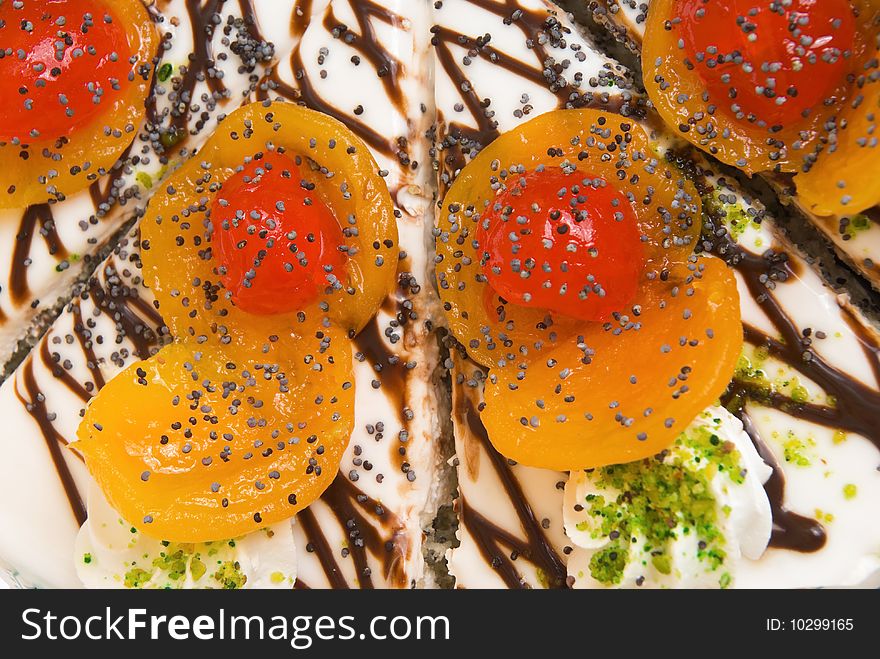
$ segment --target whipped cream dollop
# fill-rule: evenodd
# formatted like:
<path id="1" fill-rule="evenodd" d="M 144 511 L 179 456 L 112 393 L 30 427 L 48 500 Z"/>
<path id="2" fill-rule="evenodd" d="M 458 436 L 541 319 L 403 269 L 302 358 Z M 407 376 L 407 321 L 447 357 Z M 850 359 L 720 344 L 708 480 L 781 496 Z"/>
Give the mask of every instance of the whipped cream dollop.
<path id="1" fill-rule="evenodd" d="M 86 588 L 206 589 L 211 588 L 233 589 L 244 588 L 293 588 L 296 577 L 296 554 L 292 523 L 288 520 L 236 539 L 204 543 L 168 543 L 145 536 L 121 518 L 109 504 L 98 486 L 93 484 L 88 493 L 88 518 L 77 535 L 75 546 L 76 572 Z"/>
<path id="2" fill-rule="evenodd" d="M 656 457 L 637 462 L 572 473 L 564 492 L 564 530 L 574 546 L 568 561 L 569 581 L 574 588 L 629 587 L 729 587 L 734 583 L 739 561 L 759 559 L 768 544 L 772 528 L 771 508 L 763 486 L 773 471 L 760 457 L 738 419 L 721 407 L 709 407 L 679 436 L 673 446 Z"/>

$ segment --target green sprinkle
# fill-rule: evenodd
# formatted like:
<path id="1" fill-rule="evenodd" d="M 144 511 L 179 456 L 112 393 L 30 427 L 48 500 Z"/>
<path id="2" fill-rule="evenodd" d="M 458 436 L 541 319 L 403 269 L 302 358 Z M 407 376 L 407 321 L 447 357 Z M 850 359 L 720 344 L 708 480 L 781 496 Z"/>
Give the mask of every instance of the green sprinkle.
<path id="1" fill-rule="evenodd" d="M 197 558 L 193 558 L 190 564 L 190 572 L 192 576 L 195 581 L 199 581 L 203 577 L 207 570 L 206 566 L 202 561 Z"/>
<path id="2" fill-rule="evenodd" d="M 729 203 L 722 201 L 721 196 L 727 194 L 722 190 L 713 190 L 711 194 L 704 195 L 702 200 L 706 216 L 720 218 L 723 222 L 731 237 L 736 241 L 740 239 L 749 227 L 760 230 L 760 224 L 753 218 L 757 217 L 740 203 Z"/>
<path id="3" fill-rule="evenodd" d="M 160 82 L 165 82 L 169 79 L 172 74 L 173 70 L 173 66 L 169 63 L 165 63 L 159 68 L 158 78 Z"/>
<path id="4" fill-rule="evenodd" d="M 184 133 L 175 128 L 171 128 L 161 132 L 159 140 L 163 147 L 170 148 L 179 143 L 184 138 Z"/>
<path id="5" fill-rule="evenodd" d="M 652 557 L 652 565 L 662 574 L 668 575 L 671 574 L 672 569 L 670 556 L 667 554 L 660 554 Z"/>
<path id="6" fill-rule="evenodd" d="M 220 584 L 223 589 L 240 589 L 247 583 L 247 576 L 242 573 L 240 565 L 237 561 L 226 561 L 221 564 L 219 569 L 211 576 Z"/>
<path id="7" fill-rule="evenodd" d="M 127 588 L 141 588 L 151 580 L 151 573 L 139 567 L 135 567 L 128 571 L 124 577 L 124 586 Z"/>
<path id="8" fill-rule="evenodd" d="M 590 570 L 592 577 L 598 581 L 607 585 L 611 585 L 620 583 L 628 558 L 628 547 L 624 546 L 619 543 L 615 543 L 595 553 L 590 560 Z"/>
<path id="9" fill-rule="evenodd" d="M 806 403 L 809 399 L 809 394 L 806 388 L 801 385 L 797 385 L 792 388 L 791 395 L 792 400 L 797 403 Z"/>
<path id="10" fill-rule="evenodd" d="M 609 466 L 596 470 L 592 478 L 599 489 L 619 492 L 612 501 L 599 494 L 588 494 L 584 499 L 588 519 L 578 523 L 578 530 L 591 533 L 593 538 L 608 538 L 610 542 L 591 557 L 590 575 L 607 586 L 621 583 L 634 541 L 645 542 L 640 549 L 651 556 L 651 564 L 660 574 L 672 574 L 673 565 L 670 547 L 679 535 L 695 535 L 701 540 L 697 558 L 714 570 L 723 565 L 726 555 L 723 547 L 725 540 L 718 526 L 718 511 L 709 481 L 721 473 L 738 485 L 745 481 L 745 473 L 740 464 L 740 453 L 732 443 L 724 441 L 710 427 L 698 426 L 679 435 L 672 453 L 632 463 Z"/>
<path id="11" fill-rule="evenodd" d="M 846 236 L 850 240 L 858 234 L 868 230 L 871 226 L 871 221 L 865 214 L 857 214 L 848 219 L 848 221 L 842 235 Z"/>
<path id="12" fill-rule="evenodd" d="M 93 559 L 91 553 L 87 553 L 83 555 L 83 563 L 86 564 L 91 564 Z"/>
<path id="13" fill-rule="evenodd" d="M 789 432 L 789 437 L 783 444 L 784 456 L 785 462 L 801 467 L 807 467 L 811 465 L 811 461 L 806 453 L 809 447 L 816 443 L 812 440 L 808 440 L 804 442 Z"/>
<path id="14" fill-rule="evenodd" d="M 146 172 L 141 171 L 136 175 L 136 179 L 141 186 L 146 190 L 152 189 L 153 185 L 153 180 L 151 176 Z"/>
<path id="15" fill-rule="evenodd" d="M 536 569 L 536 577 L 540 586 L 544 589 L 549 589 L 551 585 L 548 577 L 546 572 L 542 568 L 538 567 Z"/>
<path id="16" fill-rule="evenodd" d="M 844 486 L 843 491 L 844 497 L 848 500 L 855 498 L 857 494 L 857 486 L 851 483 Z"/>

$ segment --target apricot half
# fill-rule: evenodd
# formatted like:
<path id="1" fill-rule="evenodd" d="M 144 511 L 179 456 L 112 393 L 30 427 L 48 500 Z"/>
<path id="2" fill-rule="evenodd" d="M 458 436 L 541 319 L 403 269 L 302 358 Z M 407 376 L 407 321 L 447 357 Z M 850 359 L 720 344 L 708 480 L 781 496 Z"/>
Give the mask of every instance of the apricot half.
<path id="1" fill-rule="evenodd" d="M 555 469 L 581 469 L 635 460 L 663 450 L 701 410 L 714 402 L 729 383 L 743 342 L 735 278 L 721 260 L 693 255 L 700 219 L 701 205 L 692 184 L 654 157 L 642 127 L 616 114 L 594 110 L 563 110 L 543 115 L 500 137 L 462 170 L 443 202 L 437 228 L 438 284 L 451 330 L 471 358 L 490 369 L 481 417 L 496 448 L 505 456 L 531 466 Z M 581 181 L 598 179 L 628 200 L 638 221 L 642 249 L 631 256 L 644 262 L 635 298 L 603 321 L 581 320 L 539 307 L 518 305 L 500 297 L 492 286 L 494 273 L 484 268 L 487 247 L 478 238 L 485 218 L 497 215 L 498 199 L 507 198 L 508 189 L 553 168 L 563 169 L 579 187 L 576 196 L 590 197 L 592 188 Z M 510 220 L 511 242 L 519 245 L 519 227 L 529 228 L 531 219 L 525 213 Z"/>
<path id="2" fill-rule="evenodd" d="M 390 196 L 365 145 L 335 119 L 285 102 L 249 105 L 230 115 L 197 155 L 169 178 L 164 190 L 153 198 L 140 226 L 144 281 L 155 293 L 159 309 L 175 340 L 149 359 L 136 363 L 111 381 L 89 405 L 74 444 L 111 504 L 130 522 L 149 535 L 175 542 L 202 542 L 234 537 L 290 517 L 319 497 L 334 478 L 354 424 L 354 384 L 350 339 L 370 320 L 395 283 L 397 235 Z M 344 265 L 314 301 L 285 313 L 257 314 L 240 309 L 223 283 L 222 265 L 212 250 L 219 230 L 210 209 L 218 209 L 224 182 L 245 171 L 251 185 L 291 185 L 319 196 L 339 224 Z M 285 162 L 296 162 L 299 180 L 259 176 L 260 163 L 283 169 Z M 249 213 L 239 208 L 242 223 L 262 209 L 251 207 Z M 273 195 L 257 194 L 244 203 L 274 199 Z M 257 240 L 241 225 L 236 235 Z"/>
<path id="3" fill-rule="evenodd" d="M 151 88 L 154 71 L 153 61 L 160 40 L 142 0 L 97 0 L 87 3 L 80 0 L 27 1 L 21 6 L 14 2 L 0 3 L 0 38 L 6 48 L 12 39 L 21 39 L 24 24 L 36 16 L 56 33 L 56 44 L 69 43 L 59 64 L 62 69 L 71 61 L 93 59 L 98 63 L 112 57 L 123 64 L 124 74 L 96 92 L 88 70 L 52 75 L 54 68 L 45 65 L 45 43 L 32 44 L 33 50 L 15 59 L 10 55 L 0 68 L 27 63 L 26 72 L 37 74 L 34 80 L 16 78 L 7 82 L 17 88 L 3 102 L 10 104 L 33 103 L 31 96 L 49 81 L 52 97 L 46 100 L 52 111 L 65 107 L 87 85 L 99 110 L 80 108 L 79 113 L 71 112 L 69 131 L 56 135 L 38 134 L 24 127 L 24 136 L 0 143 L 0 168 L 4 173 L 4 187 L 0 192 L 0 208 L 16 208 L 49 201 L 59 201 L 82 190 L 107 173 L 138 134 L 146 112 L 146 100 Z M 102 52 L 110 46 L 100 41 L 79 46 L 77 39 L 88 39 L 90 22 L 96 22 L 99 29 L 119 31 L 119 41 L 127 43 L 128 52 Z M 34 111 L 44 117 L 49 110 L 34 107 Z M 13 127 L 4 126 L 8 133 Z"/>
<path id="4" fill-rule="evenodd" d="M 344 333 L 320 330 L 308 340 L 284 339 L 298 358 L 284 363 L 251 359 L 213 349 L 201 350 L 193 342 L 172 344 L 150 359 L 133 364 L 107 384 L 87 410 L 75 447 L 83 454 L 94 477 L 120 515 L 149 536 L 177 542 L 201 542 L 236 537 L 290 517 L 320 496 L 333 480 L 353 427 L 354 392 L 349 341 Z"/>
<path id="5" fill-rule="evenodd" d="M 661 117 L 678 135 L 722 161 L 751 174 L 765 172 L 791 172 L 800 204 L 818 215 L 853 215 L 880 202 L 880 185 L 872 174 L 880 163 L 876 132 L 880 98 L 880 61 L 877 54 L 880 37 L 880 4 L 874 0 L 794 0 L 789 3 L 740 0 L 651 0 L 641 58 L 646 88 Z"/>
<path id="6" fill-rule="evenodd" d="M 691 275 L 679 286 L 664 290 L 660 287 L 644 286 L 636 303 L 640 311 L 607 324 L 581 327 L 580 334 L 553 346 L 533 349 L 510 368 L 492 369 L 486 384 L 486 405 L 480 416 L 495 447 L 506 457 L 528 465 L 561 470 L 590 468 L 638 460 L 658 453 L 669 446 L 703 409 L 718 399 L 728 385 L 743 345 L 736 285 L 732 271 L 718 258 L 699 258 Z"/>
<path id="7" fill-rule="evenodd" d="M 338 121 L 322 113 L 289 103 L 269 102 L 246 105 L 227 117 L 196 157 L 184 164 L 169 181 L 164 191 L 154 196 L 141 223 L 144 276 L 158 299 L 160 310 L 174 336 L 223 345 L 263 345 L 267 336 L 297 328 L 303 309 L 286 315 L 264 316 L 250 314 L 236 307 L 229 292 L 223 289 L 211 243 L 215 229 L 208 211 L 215 196 L 222 195 L 223 183 L 247 164 L 260 162 L 265 154 L 275 151 L 296 161 L 304 173 L 304 181 L 290 181 L 290 185 L 312 187 L 332 211 L 342 228 L 347 265 L 339 286 L 322 299 L 326 314 L 336 325 L 354 335 L 366 325 L 394 286 L 399 248 L 393 204 L 374 158 L 362 141 Z"/>
<path id="8" fill-rule="evenodd" d="M 538 341 L 555 343 L 556 337 L 576 334 L 581 323 L 560 313 L 510 304 L 493 291 L 481 269 L 482 247 L 477 240 L 479 222 L 501 192 L 514 185 L 523 172 L 534 172 L 544 168 L 562 168 L 571 174 L 572 181 L 600 177 L 628 198 L 639 224 L 645 263 L 642 279 L 666 277 L 675 263 L 683 263 L 693 251 L 700 228 L 701 202 L 693 185 L 668 167 L 652 151 L 648 137 L 638 124 L 617 114 L 588 109 L 547 112 L 498 138 L 461 171 L 442 203 L 437 226 L 437 282 L 451 329 L 473 359 L 486 366 L 498 366 L 508 352 L 515 352 Z"/>

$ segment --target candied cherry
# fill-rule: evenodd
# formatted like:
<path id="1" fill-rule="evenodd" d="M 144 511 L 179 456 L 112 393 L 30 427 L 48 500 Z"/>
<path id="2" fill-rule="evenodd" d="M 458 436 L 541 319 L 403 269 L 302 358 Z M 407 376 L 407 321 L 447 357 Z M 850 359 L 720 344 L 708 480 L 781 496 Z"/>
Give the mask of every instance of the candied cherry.
<path id="1" fill-rule="evenodd" d="M 483 252 L 483 271 L 493 289 L 503 298 L 516 304 L 547 309 L 583 320 L 600 320 L 621 309 L 634 297 L 644 263 L 637 220 L 630 201 L 603 178 L 582 172 L 571 174 L 556 166 L 526 173 L 496 197 L 490 211 L 485 214 L 478 229 L 477 238 Z"/>
<path id="2" fill-rule="evenodd" d="M 316 300 L 322 291 L 344 278 L 345 258 L 340 249 L 344 242 L 341 228 L 327 204 L 314 193 L 315 184 L 304 177 L 302 169 L 292 159 L 277 153 L 269 153 L 261 159 L 252 161 L 223 184 L 212 205 L 214 255 L 219 264 L 223 283 L 237 306 L 250 313 L 266 315 L 291 312 L 304 308 Z"/>
<path id="3" fill-rule="evenodd" d="M 0 2 L 0 147 L 0 171 L 4 171 L 4 181 L 0 194 L 0 208 L 7 209 L 61 201 L 88 187 L 104 176 L 132 144 L 146 115 L 146 101 L 152 88 L 159 36 L 143 0 L 22 0 Z"/>
<path id="4" fill-rule="evenodd" d="M 115 14 L 110 6 L 93 0 L 24 0 L 24 2 L 7 2 L 0 5 L 0 16 L 4 24 L 0 30 L 5 57 L 0 58 L 0 96 L 5 100 L 0 106 L 0 141 L 54 139 L 69 135 L 78 127 L 93 120 L 130 85 L 132 49 L 128 41 L 125 24 Z"/>
<path id="5" fill-rule="evenodd" d="M 848 0 L 795 0 L 789 3 L 748 0 L 677 0 L 674 11 L 687 56 L 705 85 L 710 101 L 727 110 L 739 120 L 774 127 L 785 127 L 800 122 L 828 99 L 832 99 L 850 67 L 850 54 L 856 29 L 852 6 Z"/>

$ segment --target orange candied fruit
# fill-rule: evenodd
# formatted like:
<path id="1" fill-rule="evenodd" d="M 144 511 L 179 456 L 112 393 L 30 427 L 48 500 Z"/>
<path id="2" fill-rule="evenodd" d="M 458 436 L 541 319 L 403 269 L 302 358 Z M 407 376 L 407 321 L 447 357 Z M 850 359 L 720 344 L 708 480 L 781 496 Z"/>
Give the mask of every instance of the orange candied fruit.
<path id="1" fill-rule="evenodd" d="M 0 59 L 0 95 L 4 100 L 0 115 L 0 167 L 4 172 L 5 188 L 0 193 L 0 208 L 24 207 L 36 203 L 61 200 L 85 188 L 109 170 L 133 140 L 146 114 L 146 100 L 150 90 L 158 37 L 143 0 L 24 0 L 0 3 L 0 41 L 8 54 Z"/>
<path id="2" fill-rule="evenodd" d="M 880 183 L 872 174 L 880 163 L 876 134 L 880 97 L 880 73 L 877 44 L 880 37 L 880 4 L 873 0 L 794 0 L 790 3 L 744 0 L 652 0 L 646 26 L 642 58 L 646 89 L 663 119 L 682 137 L 722 161 L 751 174 L 765 172 L 792 174 L 799 204 L 819 216 L 852 215 L 880 202 Z"/>
<path id="3" fill-rule="evenodd" d="M 141 224 L 143 272 L 175 341 L 150 359 L 134 364 L 110 382 L 89 405 L 75 444 L 110 502 L 121 515 L 149 535 L 176 542 L 198 542 L 238 536 L 292 516 L 320 496 L 334 478 L 354 424 L 354 384 L 350 339 L 370 320 L 393 287 L 397 257 L 397 232 L 390 195 L 366 146 L 334 118 L 288 103 L 265 103 L 248 105 L 229 116 L 196 157 L 181 167 L 153 199 Z M 214 253 L 219 233 L 232 229 L 218 219 L 226 181 L 240 184 L 242 172 L 249 182 L 276 186 L 237 196 L 236 216 L 246 223 L 254 211 L 254 222 L 288 220 L 276 213 L 260 214 L 289 185 L 301 186 L 322 202 L 338 223 L 338 233 L 329 233 L 344 258 L 334 257 L 334 280 L 308 298 L 290 298 L 288 310 L 247 310 L 237 304 L 237 295 L 222 284 L 229 264 Z M 242 247 L 252 258 L 265 260 L 274 247 L 260 229 L 241 234 L 262 243 L 258 250 Z M 299 179 L 265 177 L 261 169 L 291 174 L 295 163 Z M 278 242 L 279 248 L 294 256 L 293 243 Z M 266 285 L 276 286 L 276 271 Z"/>
<path id="4" fill-rule="evenodd" d="M 495 447 L 505 456 L 531 466 L 564 470 L 587 468 L 645 458 L 668 446 L 702 409 L 714 402 L 727 387 L 743 342 L 735 278 L 721 260 L 693 255 L 702 213 L 695 187 L 654 155 L 646 133 L 631 120 L 609 112 L 584 109 L 546 113 L 499 137 L 462 170 L 444 200 L 437 230 L 437 280 L 450 328 L 470 357 L 489 369 L 481 418 Z M 501 296 L 494 286 L 510 283 L 508 273 L 484 268 L 494 247 L 483 243 L 487 224 L 498 221 L 499 199 L 507 199 L 510 190 L 539 175 L 550 175 L 567 207 L 602 211 L 609 199 L 625 199 L 629 207 L 623 212 L 606 208 L 624 219 L 632 212 L 638 224 L 639 245 L 631 248 L 631 257 L 641 263 L 635 296 L 599 320 L 577 317 L 564 306 L 526 306 Z M 559 252 L 552 258 L 537 256 L 527 278 L 550 281 L 550 291 L 579 290 L 590 271 L 588 258 L 579 269 L 557 268 Z M 517 246 L 534 220 L 532 213 L 506 213 L 513 244 Z M 529 196 L 530 208 L 551 210 L 537 227 L 559 225 L 556 199 L 543 205 Z M 580 247 L 571 241 L 562 244 L 567 258 Z M 600 244 L 587 252 L 601 261 L 603 249 Z M 544 240 L 546 250 L 558 250 L 556 241 Z M 561 276 L 569 276 L 564 288 L 558 286 Z"/>

